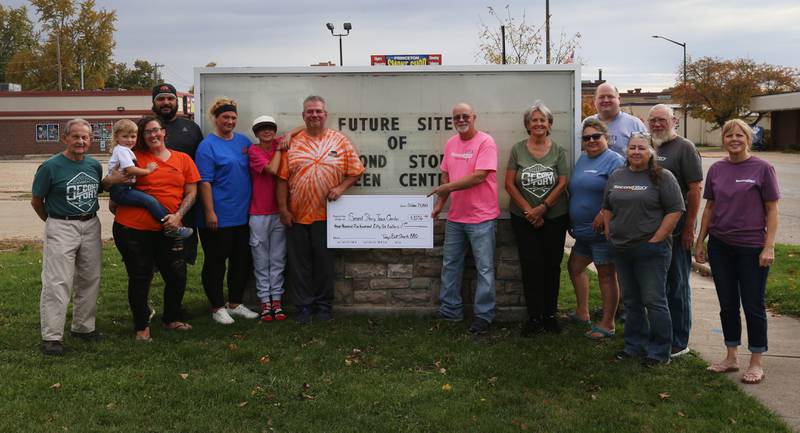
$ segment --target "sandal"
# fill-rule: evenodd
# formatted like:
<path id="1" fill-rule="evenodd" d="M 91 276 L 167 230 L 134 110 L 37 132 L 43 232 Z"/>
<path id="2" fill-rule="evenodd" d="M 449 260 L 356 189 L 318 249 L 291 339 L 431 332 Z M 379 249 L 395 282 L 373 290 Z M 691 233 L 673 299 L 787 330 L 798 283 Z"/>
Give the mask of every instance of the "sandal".
<path id="1" fill-rule="evenodd" d="M 739 367 L 736 365 L 728 365 L 723 362 L 716 363 L 709 366 L 706 370 L 710 372 L 719 373 L 724 373 L 735 372 L 739 371 Z"/>
<path id="2" fill-rule="evenodd" d="M 741 378 L 741 382 L 747 384 L 757 384 L 761 382 L 765 377 L 765 373 L 761 367 L 749 367 L 746 371 Z"/>
<path id="3" fill-rule="evenodd" d="M 583 334 L 588 338 L 595 341 L 600 341 L 611 337 L 615 335 L 615 330 L 613 329 L 609 330 L 596 325 L 591 327 L 591 330 Z"/>
<path id="4" fill-rule="evenodd" d="M 148 343 L 153 341 L 152 337 L 148 335 L 141 335 L 137 333 L 135 337 L 135 341 L 138 342 L 148 342 Z"/>
<path id="5" fill-rule="evenodd" d="M 175 321 L 177 322 L 166 323 L 162 326 L 166 329 L 170 330 L 183 331 L 187 331 L 192 329 L 192 326 L 187 323 L 181 322 L 179 322 Z"/>
<path id="6" fill-rule="evenodd" d="M 591 326 L 591 321 L 590 319 L 584 320 L 578 318 L 575 312 L 570 312 L 567 317 L 569 322 L 574 325 L 578 325 Z"/>

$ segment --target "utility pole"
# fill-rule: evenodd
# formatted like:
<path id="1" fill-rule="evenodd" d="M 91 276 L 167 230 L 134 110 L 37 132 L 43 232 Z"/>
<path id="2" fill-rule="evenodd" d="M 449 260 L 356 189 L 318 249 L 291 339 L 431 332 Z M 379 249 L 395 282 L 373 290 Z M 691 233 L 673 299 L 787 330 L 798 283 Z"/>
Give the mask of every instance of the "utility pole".
<path id="1" fill-rule="evenodd" d="M 84 61 L 82 61 L 79 63 L 80 67 L 80 89 L 83 90 L 85 89 L 84 84 Z"/>
<path id="2" fill-rule="evenodd" d="M 161 81 L 161 75 L 159 71 L 159 68 L 166 66 L 163 64 L 158 64 L 157 62 L 153 64 L 154 71 L 153 72 L 153 78 L 156 83 L 160 83 Z"/>
<path id="3" fill-rule="evenodd" d="M 546 18 L 545 22 L 546 38 L 546 64 L 551 64 L 551 52 L 550 29 L 550 16 L 549 0 L 546 0 Z"/>
<path id="4" fill-rule="evenodd" d="M 507 64 L 506 53 L 506 43 L 505 26 L 501 24 L 501 29 L 502 49 L 502 64 Z"/>

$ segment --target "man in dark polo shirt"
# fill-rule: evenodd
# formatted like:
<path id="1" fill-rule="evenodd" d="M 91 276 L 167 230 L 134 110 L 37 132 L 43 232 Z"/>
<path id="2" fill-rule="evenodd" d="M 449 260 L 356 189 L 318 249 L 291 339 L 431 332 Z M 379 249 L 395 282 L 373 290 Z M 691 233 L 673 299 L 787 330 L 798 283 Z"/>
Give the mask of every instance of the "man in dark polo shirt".
<path id="1" fill-rule="evenodd" d="M 648 122 L 652 137 L 657 149 L 657 164 L 673 173 L 679 184 L 686 211 L 682 216 L 672 234 L 672 257 L 668 272 L 666 284 L 667 299 L 673 328 L 671 357 L 678 357 L 689 352 L 688 341 L 691 328 L 691 291 L 689 283 L 691 271 L 692 251 L 696 221 L 701 199 L 701 183 L 703 176 L 701 158 L 694 144 L 686 138 L 679 136 L 675 130 L 677 120 L 671 107 L 659 103 L 649 110 Z"/>
<path id="2" fill-rule="evenodd" d="M 178 102 L 176 89 L 172 84 L 162 83 L 155 86 L 152 91 L 152 99 L 153 103 L 152 110 L 163 122 L 166 130 L 166 148 L 186 153 L 194 160 L 197 147 L 203 139 L 203 134 L 198 125 L 191 120 L 178 116 Z M 194 264 L 196 260 L 198 240 L 196 230 L 194 235 L 184 241 L 184 258 L 188 264 Z M 196 211 L 197 205 L 194 205 L 184 217 L 183 224 L 188 227 L 196 227 Z"/>
<path id="3" fill-rule="evenodd" d="M 62 140 L 66 147 L 64 151 L 53 156 L 40 165 L 33 180 L 31 205 L 41 220 L 45 222 L 45 231 L 42 261 L 42 288 L 40 298 L 40 318 L 42 341 L 42 352 L 46 355 L 63 355 L 63 336 L 70 296 L 74 293 L 71 335 L 86 340 L 97 340 L 103 337 L 95 328 L 97 300 L 99 289 L 102 258 L 101 234 L 100 223 L 96 215 L 102 170 L 100 163 L 88 155 L 92 134 L 91 125 L 84 119 L 74 119 L 67 122 Z"/>

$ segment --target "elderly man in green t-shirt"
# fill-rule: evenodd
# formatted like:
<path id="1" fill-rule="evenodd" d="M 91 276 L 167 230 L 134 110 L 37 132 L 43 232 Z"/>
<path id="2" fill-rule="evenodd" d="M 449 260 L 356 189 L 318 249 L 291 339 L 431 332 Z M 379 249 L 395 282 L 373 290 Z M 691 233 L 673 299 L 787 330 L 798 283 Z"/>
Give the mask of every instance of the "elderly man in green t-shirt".
<path id="1" fill-rule="evenodd" d="M 97 195 L 100 188 L 102 169 L 100 163 L 88 155 L 92 133 L 90 124 L 81 118 L 68 121 L 62 139 L 66 149 L 45 161 L 38 169 L 33 180 L 31 205 L 45 225 L 42 265 L 42 289 L 40 297 L 40 316 L 42 340 L 42 352 L 46 355 L 63 355 L 63 335 L 70 296 L 74 289 L 73 315 L 70 335 L 86 340 L 99 340 L 103 335 L 95 329 L 96 303 L 99 290 L 101 263 L 101 242 Z"/>

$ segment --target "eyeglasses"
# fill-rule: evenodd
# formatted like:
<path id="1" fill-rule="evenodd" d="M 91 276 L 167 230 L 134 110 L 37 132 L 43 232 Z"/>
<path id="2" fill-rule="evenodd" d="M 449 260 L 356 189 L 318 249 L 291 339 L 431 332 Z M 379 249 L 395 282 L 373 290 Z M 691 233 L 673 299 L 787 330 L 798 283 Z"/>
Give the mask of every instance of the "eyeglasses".
<path id="1" fill-rule="evenodd" d="M 600 133 L 596 133 L 594 134 L 586 135 L 582 135 L 581 138 L 583 142 L 588 142 L 592 140 L 597 142 L 600 138 L 604 136 L 604 134 Z"/>
<path id="2" fill-rule="evenodd" d="M 158 134 L 161 131 L 165 129 L 160 127 L 158 128 L 147 129 L 143 130 L 144 137 L 145 136 L 149 136 Z"/>
<path id="3" fill-rule="evenodd" d="M 457 115 L 453 115 L 453 119 L 454 121 L 465 120 L 465 121 L 469 120 L 472 116 L 471 114 L 459 114 Z"/>

